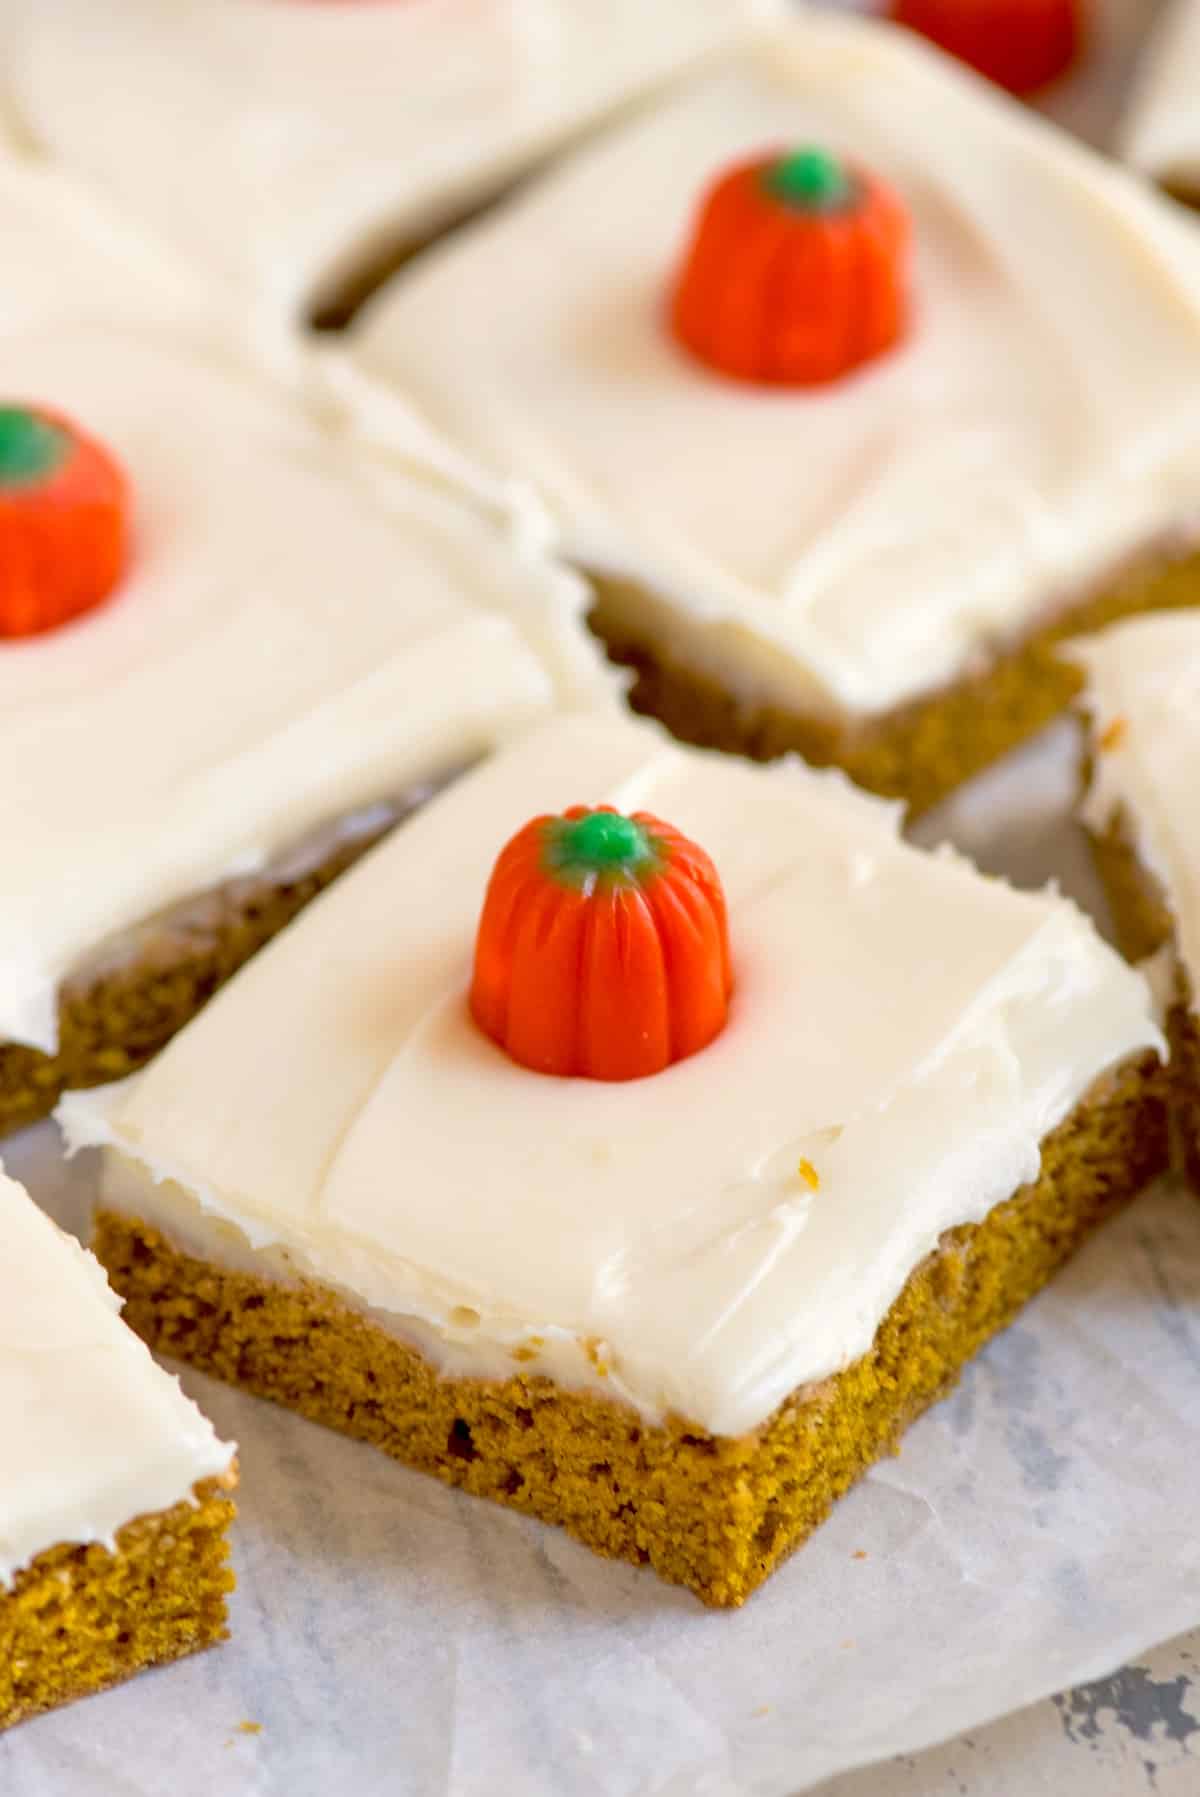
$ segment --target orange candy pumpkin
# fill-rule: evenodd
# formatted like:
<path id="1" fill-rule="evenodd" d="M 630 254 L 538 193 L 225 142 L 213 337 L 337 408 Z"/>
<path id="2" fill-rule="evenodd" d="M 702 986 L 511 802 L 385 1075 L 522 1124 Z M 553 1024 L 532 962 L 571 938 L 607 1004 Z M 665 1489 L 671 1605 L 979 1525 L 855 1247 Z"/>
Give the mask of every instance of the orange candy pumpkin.
<path id="1" fill-rule="evenodd" d="M 719 372 L 744 381 L 784 385 L 813 385 L 833 381 L 897 344 L 908 322 L 907 259 L 910 233 L 906 208 L 889 187 L 868 172 L 847 167 L 819 149 L 805 149 L 784 157 L 761 157 L 731 167 L 706 194 L 674 291 L 671 316 L 674 335 L 695 357 Z"/>
<path id="2" fill-rule="evenodd" d="M 125 474 L 105 449 L 55 412 L 22 406 L 0 406 L 0 638 L 24 637 L 51 630 L 105 600 L 119 581 L 127 556 L 129 496 Z"/>
<path id="3" fill-rule="evenodd" d="M 520 1064 L 545 1074 L 621 1082 L 651 1075 L 707 1046 L 724 1026 L 732 986 L 725 900 L 719 877 L 708 855 L 667 824 L 645 812 L 626 817 L 609 808 L 574 806 L 560 816 L 535 817 L 502 850 L 489 882 L 477 934 L 470 1007 L 477 1025 Z"/>
<path id="4" fill-rule="evenodd" d="M 1067 70 L 1077 55 L 1082 35 L 1079 0 L 892 0 L 892 19 L 915 30 L 1009 91 L 1023 95 L 1041 89 Z"/>

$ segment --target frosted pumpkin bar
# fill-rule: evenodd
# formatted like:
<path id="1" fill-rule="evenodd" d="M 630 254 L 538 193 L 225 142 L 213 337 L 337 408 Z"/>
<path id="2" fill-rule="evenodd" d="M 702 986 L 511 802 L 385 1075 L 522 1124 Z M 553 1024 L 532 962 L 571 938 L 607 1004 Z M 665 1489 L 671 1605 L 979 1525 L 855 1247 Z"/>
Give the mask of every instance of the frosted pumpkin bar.
<path id="1" fill-rule="evenodd" d="M 564 551 L 596 580 L 595 628 L 639 674 L 638 701 L 687 739 L 766 756 L 790 749 L 844 766 L 861 784 L 925 807 L 1054 714 L 1077 688 L 1078 674 L 1052 651 L 1061 634 L 1130 610 L 1200 599 L 1200 564 L 1179 552 L 1200 484 L 1200 241 L 1165 202 L 894 26 L 813 16 L 798 19 L 576 154 L 376 295 L 352 334 L 359 368 L 412 399 L 434 426 L 498 473 L 517 474 L 534 490 Z"/>
<path id="2" fill-rule="evenodd" d="M 1200 23 L 1199 0 L 1172 0 L 1161 21 L 1150 34 L 1123 128 L 1123 154 L 1133 166 L 1182 198 L 1200 206 Z"/>
<path id="3" fill-rule="evenodd" d="M 651 1566 L 714 1605 L 739 1605 L 1087 1234 L 1162 1166 L 1165 1147 L 1155 1028 L 1146 987 L 1065 900 L 1022 894 L 900 840 L 897 809 L 790 761 L 770 768 L 682 747 L 637 720 L 555 719 L 498 753 L 407 821 L 269 946 L 144 1073 L 110 1089 L 66 1097 L 58 1113 L 71 1144 L 105 1148 L 95 1247 L 147 1341 L 453 1483 L 559 1525 L 598 1552 Z"/>
<path id="4" fill-rule="evenodd" d="M 1192 1182 L 1200 1189 L 1200 914 L 1200 830 L 1195 821 L 1195 781 L 1200 749 L 1200 619 L 1184 615 L 1131 620 L 1071 646 L 1088 679 L 1081 700 L 1089 725 L 1089 781 L 1081 810 L 1108 893 L 1122 949 L 1136 962 L 1162 953 L 1166 963 L 1162 970 L 1171 998 L 1168 1020 L 1173 1091 L 1182 1144 Z"/>
<path id="5" fill-rule="evenodd" d="M 581 584 L 475 514 L 451 492 L 406 474 L 382 500 L 357 477 L 342 442 L 286 397 L 199 346 L 113 315 L 39 320 L 35 307 L 6 328 L 0 300 L 0 765 L 20 773 L 0 783 L 0 833 L 8 846 L 0 886 L 0 1129 L 48 1112 L 63 1086 L 114 1078 L 145 1058 L 227 974 L 388 823 L 497 743 L 554 707 L 605 701 L 611 688 L 580 620 Z"/>
<path id="6" fill-rule="evenodd" d="M 314 300 L 343 302 L 376 262 L 430 238 L 599 120 L 747 35 L 763 15 L 778 15 L 786 0 L 549 0 L 394 0 L 389 4 L 339 4 L 318 0 L 95 0 L 12 0 L 0 18 L 0 89 L 25 136 L 94 187 L 100 198 L 173 245 L 193 264 L 275 317 L 295 318 Z M 137 94 L 136 105 L 113 104 L 120 94 Z"/>
<path id="7" fill-rule="evenodd" d="M 53 1706 L 92 1693 L 152 1666 L 213 1644 L 225 1636 L 226 1595 L 232 1587 L 224 1532 L 233 1515 L 234 1449 L 218 1440 L 206 1419 L 119 1318 L 120 1305 L 96 1261 L 38 1210 L 20 1186 L 0 1173 L 0 1423 L 6 1445 L 0 1492 L 0 1730 Z"/>

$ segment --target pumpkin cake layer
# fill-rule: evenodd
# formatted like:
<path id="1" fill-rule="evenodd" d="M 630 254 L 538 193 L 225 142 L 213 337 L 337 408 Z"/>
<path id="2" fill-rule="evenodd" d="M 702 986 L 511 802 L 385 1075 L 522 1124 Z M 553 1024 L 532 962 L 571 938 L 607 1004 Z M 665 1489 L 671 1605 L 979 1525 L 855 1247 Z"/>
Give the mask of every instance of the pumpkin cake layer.
<path id="1" fill-rule="evenodd" d="M 440 1377 L 429 1361 L 332 1289 L 308 1279 L 286 1284 L 182 1252 L 160 1231 L 118 1211 L 100 1211 L 93 1247 L 127 1302 L 126 1318 L 155 1348 L 375 1446 L 447 1483 L 558 1525 L 597 1553 L 650 1566 L 665 1580 L 686 1586 L 710 1606 L 738 1606 L 822 1522 L 834 1503 L 929 1405 L 952 1388 L 964 1364 L 1037 1292 L 1095 1228 L 1166 1167 L 1166 1125 L 1158 1063 L 1153 1057 L 1112 1077 L 1045 1140 L 1039 1177 L 976 1224 L 950 1230 L 910 1277 L 883 1319 L 869 1353 L 816 1386 L 798 1388 L 755 1432 L 723 1438 L 679 1418 L 655 1427 L 626 1405 L 519 1372 L 490 1379 Z"/>
<path id="2" fill-rule="evenodd" d="M 1189 395 L 1200 376 L 1200 240 L 1165 200 L 894 27 L 812 13 L 791 22 L 572 156 L 383 288 L 351 330 L 351 350 L 364 374 L 397 392 L 497 478 L 519 475 L 564 555 L 599 580 L 598 631 L 641 674 L 640 701 L 693 739 L 762 754 L 789 748 L 842 765 L 872 788 L 926 805 L 1062 708 L 1074 683 L 1048 652 L 1052 636 L 1116 605 L 1195 602 L 1197 568 L 1120 589 L 1120 573 L 1190 529 L 1200 478 L 1200 422 Z M 912 221 L 908 321 L 899 342 L 849 373 L 806 386 L 728 377 L 680 346 L 670 324 L 702 197 L 719 175 L 791 147 L 814 146 L 894 192 Z M 770 276 L 796 222 L 758 196 L 713 264 L 747 273 L 725 296 L 728 318 L 762 330 L 761 359 L 776 369 L 788 343 Z M 831 248 L 808 238 L 814 268 L 838 261 Z M 1110 355 L 1113 340 L 1131 345 L 1131 361 Z"/>
<path id="3" fill-rule="evenodd" d="M 1200 1022 L 1195 995 L 1200 989 L 1200 832 L 1193 823 L 1195 770 L 1200 761 L 1200 620 L 1181 616 L 1135 620 L 1073 645 L 1070 651 L 1087 678 L 1081 701 L 1089 721 L 1090 773 L 1081 811 L 1111 906 L 1122 951 L 1133 961 L 1169 954 L 1171 990 L 1167 1024 L 1173 1104 L 1180 1145 L 1191 1182 L 1200 1191 Z"/>
<path id="4" fill-rule="evenodd" d="M 0 1589 L 0 1730 L 76 1699 L 95 1694 L 143 1671 L 218 1644 L 226 1638 L 226 1598 L 235 1583 L 228 1562 L 227 1528 L 236 1511 L 231 1498 L 237 1476 L 232 1472 L 198 1486 L 191 1498 L 162 1513 L 137 1518 L 117 1531 L 114 1546 L 64 1544 L 41 1553 L 14 1578 L 11 1590 Z"/>
<path id="5" fill-rule="evenodd" d="M 614 660 L 635 670 L 629 700 L 639 712 L 658 718 L 682 741 L 765 760 L 796 752 L 815 766 L 840 765 L 860 786 L 883 796 L 904 799 L 912 816 L 933 807 L 968 779 L 1048 725 L 1080 692 L 1084 676 L 1060 647 L 1067 640 L 1143 611 L 1200 607 L 1200 555 L 1154 558 L 1091 598 L 1056 615 L 1011 648 L 997 653 L 988 667 L 950 687 L 864 723 L 839 727 L 813 716 L 741 703 L 713 676 L 664 659 L 640 622 L 654 611 L 647 595 L 627 583 L 594 576 L 595 603 L 588 619 Z"/>
<path id="6" fill-rule="evenodd" d="M 208 1423 L 119 1317 L 120 1306 L 96 1261 L 40 1213 L 20 1187 L 0 1174 L 0 1424 L 11 1447 L 0 1492 L 0 1729 L 225 1638 L 226 1596 L 233 1586 L 226 1539 L 236 1479 L 235 1449 L 218 1441 Z"/>
<path id="7" fill-rule="evenodd" d="M 145 1071 L 114 1087 L 66 1096 L 57 1112 L 71 1145 L 104 1148 L 99 1243 L 140 1329 L 181 1353 L 479 1490 L 498 1491 L 610 1552 L 640 1555 L 714 1603 L 737 1603 L 1089 1226 L 1162 1162 L 1162 1101 L 1151 1063 L 1160 1041 L 1147 988 L 1064 899 L 1015 892 L 945 853 L 930 857 L 902 842 L 898 809 L 794 762 L 765 767 L 681 747 L 656 727 L 611 715 L 553 719 L 462 776 L 359 862 L 257 956 Z M 477 1026 L 466 1002 L 479 904 L 499 847 L 529 820 L 583 803 L 651 814 L 712 859 L 725 894 L 734 975 L 729 1018 L 706 1046 L 647 1078 L 552 1077 L 521 1065 Z M 964 1312 L 940 1335 L 939 1306 L 900 1294 L 958 1229 L 991 1244 Z M 896 1303 L 938 1343 L 901 1374 L 895 1357 L 912 1331 L 886 1322 Z M 809 1401 L 845 1380 L 846 1398 L 813 1448 Z M 539 933 L 561 941 L 541 871 L 532 871 Z M 1012 1232 L 999 1209 L 1017 1194 L 1030 1231 Z M 678 928 L 700 930 L 700 915 L 676 894 Z M 691 936 L 661 944 L 671 966 L 689 956 Z M 874 1377 L 878 1414 L 850 1424 Z"/>
<path id="8" fill-rule="evenodd" d="M 0 636 L 0 760 L 22 772 L 0 790 L 0 832 L 8 844 L 0 907 L 0 1128 L 43 1113 L 61 1085 L 115 1075 L 150 1054 L 226 973 L 341 868 L 360 843 L 359 815 L 464 766 L 555 708 L 612 703 L 613 680 L 582 624 L 583 583 L 487 520 L 446 484 L 406 472 L 380 494 L 342 438 L 285 391 L 255 379 L 199 342 L 98 309 L 78 318 L 14 306 L 10 325 L 0 300 L 0 389 L 67 415 L 107 446 L 123 466 L 132 490 L 132 556 L 115 593 L 82 619 L 36 636 Z M 200 921 L 142 934 L 144 954 L 112 960 L 112 941 L 199 896 Z M 322 831 L 325 844 L 295 876 L 281 864 Z M 13 275 L 41 292 L 37 261 Z"/>
<path id="9" fill-rule="evenodd" d="M 785 0 L 580 0 L 423 0 L 420 5 L 335 6 L 256 0 L 221 5 L 195 0 L 62 0 L 49 10 L 37 0 L 13 0 L 0 17 L 0 89 L 19 128 L 48 155 L 91 183 L 99 196 L 273 317 L 297 322 L 308 303 L 337 297 L 386 246 L 429 239 L 470 206 L 500 191 L 588 127 L 749 34 L 758 19 L 780 12 Z M 137 92 L 136 107 L 113 108 L 115 92 Z"/>

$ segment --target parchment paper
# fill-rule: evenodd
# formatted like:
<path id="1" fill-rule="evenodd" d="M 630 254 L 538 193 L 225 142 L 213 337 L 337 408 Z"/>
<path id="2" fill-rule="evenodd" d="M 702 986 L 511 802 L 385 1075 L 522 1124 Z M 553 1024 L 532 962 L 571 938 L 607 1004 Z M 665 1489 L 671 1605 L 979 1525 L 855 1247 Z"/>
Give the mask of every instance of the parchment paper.
<path id="1" fill-rule="evenodd" d="M 2 1797 L 194 1797 L 221 1791 L 292 1797 L 787 1797 L 840 1770 L 949 1737 L 1066 1685 L 1102 1675 L 1150 1645 L 1200 1621 L 1196 1470 L 1200 1462 L 1200 1201 L 1167 1188 L 1147 1196 L 1091 1243 L 1077 1262 L 968 1371 L 958 1392 L 908 1433 L 900 1456 L 875 1470 L 804 1549 L 738 1614 L 712 1614 L 642 1571 L 600 1561 L 556 1532 L 453 1492 L 271 1406 L 185 1372 L 185 1385 L 241 1448 L 243 1474 L 230 1645 L 0 1737 Z M 1033 883 L 1057 868 L 1069 890 L 1091 890 L 1086 857 L 1062 818 L 1075 776 L 1070 733 L 1061 727 L 922 833 L 952 833 L 981 859 Z M 81 1227 L 92 1170 L 61 1164 L 50 1129 L 8 1144 L 7 1162 L 62 1221 Z"/>

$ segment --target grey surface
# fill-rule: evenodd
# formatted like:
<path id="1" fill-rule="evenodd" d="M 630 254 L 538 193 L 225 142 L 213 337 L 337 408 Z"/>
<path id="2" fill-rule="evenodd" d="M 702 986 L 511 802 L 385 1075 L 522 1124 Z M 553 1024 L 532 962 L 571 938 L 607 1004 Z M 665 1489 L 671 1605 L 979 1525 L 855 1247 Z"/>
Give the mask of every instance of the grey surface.
<path id="1" fill-rule="evenodd" d="M 1162 1646 L 1114 1675 L 1077 1688 L 940 1747 L 829 1781 L 820 1788 L 819 1797 L 1142 1797 L 1194 1797 L 1200 1789 L 1200 1629 Z"/>

